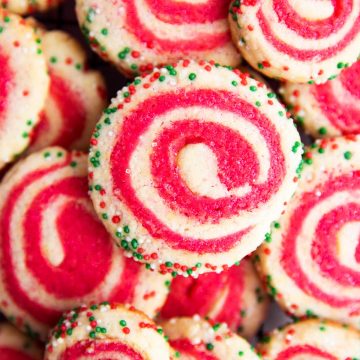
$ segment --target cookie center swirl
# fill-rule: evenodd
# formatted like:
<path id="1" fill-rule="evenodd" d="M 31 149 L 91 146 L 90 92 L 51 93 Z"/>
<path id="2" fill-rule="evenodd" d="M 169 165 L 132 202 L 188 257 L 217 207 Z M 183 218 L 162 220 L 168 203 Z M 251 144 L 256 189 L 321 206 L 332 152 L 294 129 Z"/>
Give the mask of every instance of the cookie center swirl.
<path id="1" fill-rule="evenodd" d="M 244 223 L 241 215 L 256 211 L 261 211 L 262 207 L 278 190 L 285 176 L 285 161 L 278 132 L 266 116 L 253 106 L 230 92 L 204 89 L 191 91 L 180 90 L 159 95 L 141 102 L 124 120 L 121 131 L 112 150 L 110 162 L 114 193 L 132 212 L 145 229 L 155 238 L 165 239 L 172 247 L 203 252 L 221 251 L 232 248 L 252 223 L 248 221 Z M 214 226 L 211 232 L 205 231 L 208 237 L 210 233 L 213 238 L 205 238 L 202 226 Z M 222 229 L 218 225 L 225 221 L 231 222 L 230 228 Z M 176 217 L 176 222 L 170 220 Z M 191 222 L 197 226 L 191 227 Z"/>

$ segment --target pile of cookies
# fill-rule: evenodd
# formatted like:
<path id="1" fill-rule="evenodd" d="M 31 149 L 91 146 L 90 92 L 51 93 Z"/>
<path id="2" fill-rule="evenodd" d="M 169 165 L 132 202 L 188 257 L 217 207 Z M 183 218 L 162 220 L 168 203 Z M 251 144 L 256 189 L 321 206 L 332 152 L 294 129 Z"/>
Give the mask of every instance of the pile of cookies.
<path id="1" fill-rule="evenodd" d="M 53 360 L 98 359 L 109 360 L 221 360 L 250 359 L 280 360 L 299 359 L 360 360 L 360 61 L 360 0 L 78 0 L 73 4 L 81 30 L 92 50 L 130 80 L 109 102 L 106 81 L 101 71 L 89 68 L 87 50 L 71 35 L 61 30 L 48 30 L 35 15 L 63 5 L 62 1 L 0 0 L 0 310 L 11 323 L 0 324 L 0 360 Z M 291 317 L 285 326 L 257 336 L 269 313 L 270 297 Z M 304 146 L 299 133 L 312 136 L 308 146 Z"/>

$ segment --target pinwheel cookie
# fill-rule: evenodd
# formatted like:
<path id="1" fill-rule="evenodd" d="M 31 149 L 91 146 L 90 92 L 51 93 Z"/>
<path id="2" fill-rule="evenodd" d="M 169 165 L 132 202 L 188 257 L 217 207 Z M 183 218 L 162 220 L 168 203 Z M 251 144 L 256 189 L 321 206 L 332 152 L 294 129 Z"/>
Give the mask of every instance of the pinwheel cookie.
<path id="1" fill-rule="evenodd" d="M 0 271 L 0 305 L 3 312 L 20 328 L 44 339 L 50 327 L 54 325 L 63 311 L 85 302 L 108 300 L 134 304 L 152 317 L 163 304 L 167 294 L 167 278 L 155 272 L 151 272 L 132 260 L 124 257 L 122 252 L 116 248 L 108 233 L 97 218 L 88 195 L 86 154 L 67 152 L 61 148 L 53 147 L 32 155 L 18 163 L 4 178 L 0 187 L 0 259 L 2 265 Z"/>
<path id="2" fill-rule="evenodd" d="M 151 71 L 154 65 L 167 64 L 189 57 L 198 60 L 213 60 L 223 65 L 237 66 L 240 62 L 240 56 L 232 43 L 227 18 L 229 0 L 182 1 L 172 0 L 118 0 L 114 1 L 98 0 L 77 0 L 77 13 L 82 31 L 87 37 L 91 46 L 99 55 L 115 64 L 123 72 L 128 75 Z"/>
<path id="3" fill-rule="evenodd" d="M 170 293 L 164 306 L 161 311 L 160 315 L 162 319 L 169 319 L 174 317 L 198 315 L 209 318 L 214 322 L 225 322 L 233 332 L 237 332 L 241 335 L 249 338 L 255 335 L 260 326 L 263 322 L 267 314 L 268 300 L 263 290 L 258 277 L 253 266 L 249 260 L 243 259 L 239 266 L 234 266 L 226 270 L 219 274 L 211 273 L 201 275 L 196 279 L 189 277 L 178 276 L 172 281 Z"/>
<path id="4" fill-rule="evenodd" d="M 168 336 L 170 345 L 177 353 L 178 357 L 185 360 L 224 360 L 222 359 L 235 360 L 241 359 L 248 360 L 258 360 L 259 358 L 248 342 L 230 331 L 225 324 L 217 323 L 213 325 L 197 316 L 192 318 L 188 317 L 178 318 L 174 318 L 162 324 L 165 334 Z"/>
<path id="5" fill-rule="evenodd" d="M 331 137 L 335 136 L 360 133 L 360 60 L 349 68 L 345 70 L 334 80 L 321 85 L 293 84 L 287 83 L 282 90 L 285 100 L 290 106 L 295 118 L 305 129 L 309 133 L 315 137 Z"/>
<path id="6" fill-rule="evenodd" d="M 1 360 L 39 360 L 43 359 L 43 350 L 40 345 L 35 342 L 20 332 L 11 325 L 4 323 L 0 324 L 0 356 Z"/>
<path id="7" fill-rule="evenodd" d="M 305 153 L 304 169 L 299 182 L 299 187 L 294 197 L 290 200 L 285 212 L 278 222 L 274 224 L 272 234 L 267 237 L 266 241 L 259 249 L 259 266 L 270 291 L 281 305 L 289 312 L 298 317 L 316 315 L 360 327 L 360 302 L 359 255 L 360 195 L 360 136 L 349 136 L 345 138 L 327 139 L 319 141 Z"/>
<path id="8" fill-rule="evenodd" d="M 319 1 L 305 0 L 301 1 L 279 0 L 235 0 L 231 3 L 229 18 L 233 39 L 244 57 L 252 66 L 271 77 L 285 79 L 291 82 L 302 83 L 311 82 L 322 83 L 334 77 L 341 71 L 356 61 L 360 50 L 360 4 L 358 0 Z"/>
<path id="9" fill-rule="evenodd" d="M 36 37 L 32 28 L 26 25 L 23 19 L 15 15 L 11 15 L 7 12 L 0 9 L 0 127 L 0 168 L 11 161 L 28 146 L 30 138 L 29 134 L 38 120 L 38 116 L 44 104 L 49 84 L 49 79 L 47 72 L 45 58 L 40 47 L 40 42 Z"/>
<path id="10" fill-rule="evenodd" d="M 232 265 L 251 252 L 262 242 L 272 220 L 278 217 L 297 186 L 296 170 L 301 160 L 301 149 L 299 136 L 291 120 L 287 119 L 284 109 L 264 85 L 239 72 L 239 76 L 228 69 L 201 62 L 202 66 L 185 59 L 175 67 L 169 66 L 140 79 L 136 78 L 134 83 L 120 91 L 100 121 L 91 140 L 90 161 L 90 190 L 97 213 L 118 244 L 135 259 L 146 263 L 164 273 L 193 275 L 206 272 L 225 269 L 228 265 Z"/>
<path id="11" fill-rule="evenodd" d="M 106 93 L 104 80 L 100 72 L 89 70 L 86 63 L 86 53 L 79 43 L 67 33 L 60 31 L 51 31 L 47 32 L 35 25 L 38 36 L 42 39 L 44 53 L 46 57 L 50 76 L 50 87 L 45 106 L 41 114 L 40 121 L 32 135 L 30 151 L 35 151 L 50 146 L 58 145 L 69 149 L 88 150 L 91 133 L 106 104 Z"/>
<path id="12" fill-rule="evenodd" d="M 270 335 L 264 338 L 262 343 L 258 347 L 259 352 L 262 356 L 263 360 L 317 359 L 336 360 L 354 360 L 358 359 L 360 352 L 360 332 L 332 322 L 321 320 L 305 320 L 296 323 L 288 325 L 281 329 L 273 331 Z"/>
<path id="13" fill-rule="evenodd" d="M 83 306 L 65 313 L 51 333 L 50 340 L 46 348 L 45 360 L 71 359 L 71 360 L 92 358 L 97 359 L 128 360 L 170 360 L 171 349 L 164 337 L 162 329 L 142 313 L 132 308 L 105 303 L 88 307 Z"/>
<path id="14" fill-rule="evenodd" d="M 23 15 L 32 13 L 37 12 L 43 12 L 55 7 L 59 5 L 63 1 L 59 0 L 0 0 L 0 7 L 7 9 L 12 12 Z"/>

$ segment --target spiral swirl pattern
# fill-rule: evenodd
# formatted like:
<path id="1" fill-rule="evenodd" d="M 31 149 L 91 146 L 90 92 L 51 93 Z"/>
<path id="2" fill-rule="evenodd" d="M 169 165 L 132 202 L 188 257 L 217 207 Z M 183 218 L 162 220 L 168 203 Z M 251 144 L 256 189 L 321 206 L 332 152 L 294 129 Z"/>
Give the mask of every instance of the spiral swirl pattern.
<path id="1" fill-rule="evenodd" d="M 356 0 L 328 0 L 315 3 L 309 0 L 298 2 L 290 0 L 272 0 L 268 1 L 260 0 L 234 0 L 230 8 L 231 30 L 241 52 L 248 62 L 255 68 L 272 77 L 281 78 L 297 83 L 314 82 L 321 83 L 334 77 L 343 69 L 356 61 L 359 52 L 360 26 L 360 3 Z"/>
<path id="2" fill-rule="evenodd" d="M 235 66 L 239 64 L 240 57 L 231 41 L 227 17 L 229 0 L 182 1 L 170 0 L 119 0 L 108 2 L 84 0 L 77 0 L 77 12 L 84 34 L 88 36 L 93 47 L 100 55 L 116 64 L 121 70 L 131 74 L 151 70 L 153 65 L 168 64 L 186 57 L 201 59 L 213 60 L 225 65 Z M 101 31 L 104 27 L 108 30 L 105 37 Z"/>
<path id="3" fill-rule="evenodd" d="M 65 32 L 57 31 L 47 32 L 37 27 L 37 34 L 41 34 L 42 43 L 50 75 L 50 88 L 40 120 L 31 137 L 31 151 L 37 151 L 49 146 L 61 146 L 69 149 L 84 150 L 88 149 L 91 133 L 106 103 L 106 92 L 104 79 L 99 72 L 87 69 L 87 58 L 84 50 L 78 42 Z"/>
<path id="4" fill-rule="evenodd" d="M 171 350 L 162 333 L 162 329 L 142 313 L 122 305 L 103 303 L 99 305 L 84 306 L 65 313 L 60 322 L 54 329 L 51 334 L 50 340 L 46 348 L 45 360 L 72 360 L 88 358 L 95 359 L 128 360 L 170 360 Z"/>
<path id="5" fill-rule="evenodd" d="M 0 221 L 0 257 L 2 266 L 0 271 L 1 309 L 8 317 L 14 319 L 16 325 L 25 330 L 44 338 L 49 328 L 55 324 L 61 312 L 83 302 L 110 300 L 134 304 L 152 316 L 163 303 L 168 292 L 164 284 L 166 279 L 141 267 L 130 259 L 124 258 L 122 252 L 117 249 L 94 212 L 88 194 L 86 162 L 86 155 L 81 153 L 66 153 L 62 148 L 49 148 L 40 153 L 34 154 L 16 166 L 5 178 L 0 188 L 2 195 L 0 203 L 1 214 Z"/>
<path id="6" fill-rule="evenodd" d="M 92 198 L 99 216 L 121 246 L 136 259 L 149 263 L 163 272 L 178 272 L 190 274 L 216 270 L 224 265 L 232 265 L 259 245 L 269 225 L 271 212 L 275 217 L 282 212 L 283 203 L 287 201 L 296 186 L 296 169 L 300 160 L 301 149 L 298 135 L 292 123 L 284 115 L 284 109 L 275 99 L 267 101 L 274 96 L 263 85 L 239 73 L 243 80 L 235 73 L 224 68 L 216 68 L 207 63 L 202 66 L 185 61 L 175 68 L 171 67 L 149 75 L 142 80 L 136 79 L 134 84 L 120 92 L 101 120 L 91 142 L 93 146 L 90 152 L 90 178 L 92 186 Z M 131 240 L 136 239 L 134 249 Z M 296 151 L 292 151 L 295 143 Z"/>
<path id="7" fill-rule="evenodd" d="M 359 353 L 360 349 L 359 341 L 360 339 L 360 333 L 350 328 L 347 328 L 339 324 L 322 320 L 305 320 L 292 324 L 281 329 L 275 330 L 266 337 L 266 341 L 258 346 L 258 350 L 264 360 L 284 360 L 307 359 L 330 360 L 352 359 Z"/>
<path id="8" fill-rule="evenodd" d="M 360 181 L 360 138 L 353 137 L 319 141 L 316 147 L 305 154 L 306 167 L 300 181 L 300 187 L 266 243 L 259 250 L 261 260 L 260 267 L 272 293 L 281 304 L 291 313 L 298 316 L 315 315 L 359 326 L 360 310 L 359 267 Z"/>
<path id="9" fill-rule="evenodd" d="M 30 138 L 30 133 L 33 127 L 38 121 L 38 116 L 43 106 L 48 88 L 49 81 L 46 68 L 45 58 L 41 53 L 34 34 L 33 29 L 25 24 L 23 19 L 15 15 L 11 15 L 0 8 L 0 65 L 1 69 L 0 76 L 0 168 L 11 161 L 28 146 Z"/>
<path id="10" fill-rule="evenodd" d="M 213 273 L 203 274 L 197 279 L 189 277 L 178 276 L 172 281 L 169 295 L 160 313 L 161 319 L 168 319 L 181 316 L 191 316 L 198 315 L 205 318 L 209 318 L 216 323 L 223 322 L 227 324 L 231 330 L 247 338 L 254 336 L 267 315 L 268 300 L 263 290 L 259 279 L 252 264 L 249 260 L 243 259 L 239 266 L 234 266 L 219 274 Z"/>
<path id="11" fill-rule="evenodd" d="M 308 85 L 286 84 L 283 89 L 285 99 L 292 107 L 292 111 L 297 121 L 304 126 L 305 130 L 315 137 L 329 137 L 343 135 L 356 134 L 360 133 L 360 63 L 359 61 L 344 71 L 334 80 L 320 85 Z"/>

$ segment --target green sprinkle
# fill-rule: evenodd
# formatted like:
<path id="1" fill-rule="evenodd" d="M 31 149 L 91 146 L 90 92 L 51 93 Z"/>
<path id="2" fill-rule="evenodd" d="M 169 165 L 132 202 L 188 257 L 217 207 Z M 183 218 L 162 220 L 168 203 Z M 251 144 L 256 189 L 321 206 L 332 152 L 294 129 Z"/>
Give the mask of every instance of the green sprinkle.
<path id="1" fill-rule="evenodd" d="M 321 135 L 325 135 L 327 133 L 327 129 L 324 127 L 322 127 L 318 129 L 318 133 Z"/>
<path id="2" fill-rule="evenodd" d="M 162 82 L 166 79 L 166 77 L 162 75 L 159 77 L 159 81 Z"/>
<path id="3" fill-rule="evenodd" d="M 212 351 L 214 349 L 214 345 L 211 343 L 207 343 L 206 345 L 206 349 L 210 351 Z"/>
<path id="4" fill-rule="evenodd" d="M 196 74 L 194 73 L 190 73 L 189 75 L 189 79 L 192 81 L 193 80 L 195 80 L 196 76 Z"/>
<path id="5" fill-rule="evenodd" d="M 50 62 L 53 64 L 57 63 L 58 59 L 57 58 L 53 56 L 53 57 L 50 58 Z"/>
<path id="6" fill-rule="evenodd" d="M 119 323 L 122 327 L 125 327 L 127 324 L 128 323 L 124 320 L 120 320 Z"/>
<path id="7" fill-rule="evenodd" d="M 108 30 L 107 28 L 103 28 L 101 31 L 101 34 L 105 36 L 107 36 L 109 31 Z"/>
<path id="8" fill-rule="evenodd" d="M 215 323 L 217 324 L 213 325 L 213 330 L 216 331 L 221 327 L 221 323 Z"/>
<path id="9" fill-rule="evenodd" d="M 352 153 L 350 151 L 346 151 L 344 154 L 344 158 L 347 160 L 350 160 L 352 157 Z"/>
<path id="10" fill-rule="evenodd" d="M 235 81 L 233 81 L 230 83 L 234 86 L 238 86 L 238 82 L 234 80 Z"/>
<path id="11" fill-rule="evenodd" d="M 338 70 L 339 69 L 341 69 L 346 66 L 345 65 L 343 62 L 339 62 L 337 65 Z"/>
<path id="12" fill-rule="evenodd" d="M 252 86 L 251 85 L 249 89 L 253 92 L 257 91 L 257 87 L 253 85 Z"/>

